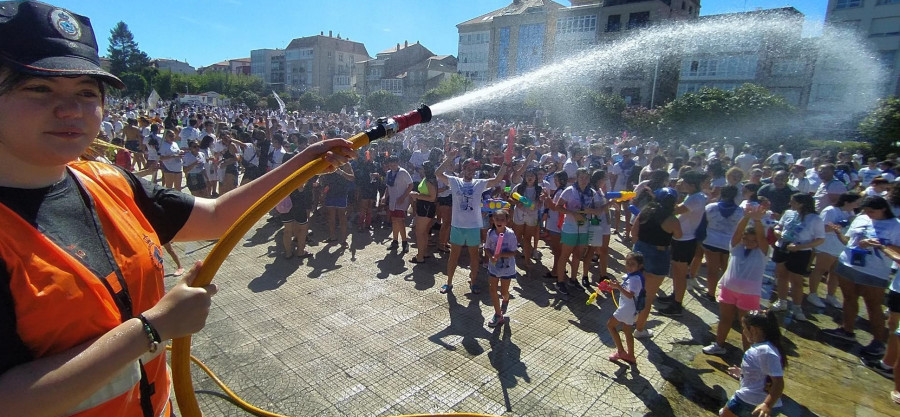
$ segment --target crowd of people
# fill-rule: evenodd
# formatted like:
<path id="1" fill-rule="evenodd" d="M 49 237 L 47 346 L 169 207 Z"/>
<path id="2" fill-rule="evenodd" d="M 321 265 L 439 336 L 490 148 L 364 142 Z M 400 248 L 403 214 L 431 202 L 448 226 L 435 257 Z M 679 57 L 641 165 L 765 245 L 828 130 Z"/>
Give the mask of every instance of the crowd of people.
<path id="1" fill-rule="evenodd" d="M 604 285 L 619 291 L 616 310 L 606 325 L 617 347 L 610 360 L 636 364 L 633 339 L 654 336 L 647 323 L 650 313 L 679 318 L 689 286 L 703 303 L 717 303 L 721 315 L 714 342 L 701 352 L 720 356 L 735 319 L 741 324 L 742 364 L 729 370 L 741 386 L 721 411 L 721 415 L 777 415 L 787 362 L 776 312 L 787 310 L 794 320 L 805 321 L 808 307 L 843 309 L 842 326 L 824 332 L 829 337 L 855 342 L 859 297 L 866 305 L 873 341 L 861 350 L 863 362 L 888 378 L 900 364 L 900 281 L 893 278 L 900 255 L 900 185 L 893 170 L 897 155 L 863 161 L 864 154 L 802 152 L 797 159 L 782 148 L 769 155 L 756 154 L 749 145 L 726 141 L 689 145 L 638 137 L 488 119 L 482 121 L 436 120 L 353 152 L 345 139 L 375 122 L 352 109 L 336 113 L 207 108 L 164 102 L 145 108 L 124 101 L 106 100 L 106 89 L 125 85 L 102 68 L 88 19 L 37 1 L 10 4 L 0 28 L 0 48 L 0 234 L 0 283 L 0 400 L 11 414 L 170 415 L 172 408 L 162 342 L 201 330 L 216 286 L 190 287 L 200 262 L 173 288 L 165 292 L 161 248 L 170 242 L 217 238 L 254 202 L 291 173 L 314 159 L 325 158 L 329 171 L 292 192 L 272 213 L 283 225 L 283 258 L 306 258 L 310 216 L 324 215 L 330 243 L 346 245 L 352 222 L 357 233 L 369 233 L 379 222 L 391 228 L 388 250 L 408 253 L 411 219 L 416 251 L 408 263 L 435 262 L 429 241 L 446 254 L 446 281 L 438 291 L 450 293 L 464 248 L 469 260 L 468 290 L 481 293 L 480 269 L 485 266 L 494 314 L 486 326 L 504 325 L 510 284 L 522 270 L 543 271 L 557 297 L 567 300 L 571 289 L 592 290 Z M 610 275 L 610 237 L 616 234 L 626 246 L 622 281 Z M 768 262 L 773 262 L 777 292 L 772 300 L 763 300 L 762 284 Z M 103 159 L 85 156 L 97 136 L 116 145 Z M 672 293 L 658 296 L 666 277 L 673 279 Z M 539 241 L 549 245 L 552 260 L 540 256 Z M 900 404 L 900 377 L 891 398 Z"/>
<path id="2" fill-rule="evenodd" d="M 391 228 L 388 250 L 408 252 L 413 238 L 416 252 L 407 262 L 428 263 L 434 249 L 446 253 L 446 281 L 439 289 L 443 294 L 454 290 L 454 279 L 463 251 L 469 256 L 468 289 L 475 294 L 482 290 L 478 272 L 487 267 L 490 294 L 496 312 L 486 325 L 493 327 L 504 323 L 510 280 L 517 276 L 516 267 L 529 271 L 543 265 L 557 295 L 567 297 L 571 288 L 591 290 L 605 280 L 629 296 L 620 303 L 633 309 L 633 320 L 617 317 L 615 324 L 627 327 L 626 339 L 652 337 L 647 321 L 651 313 L 679 318 L 688 288 L 694 288 L 703 302 L 717 303 L 721 313 L 715 342 L 703 349 L 706 354 L 723 355 L 730 325 L 769 302 L 761 299 L 766 263 L 773 262 L 776 290 L 768 311 L 787 311 L 795 321 L 807 321 L 805 308 L 843 309 L 843 325 L 824 334 L 853 342 L 859 296 L 863 298 L 872 326 L 873 341 L 861 350 L 863 362 L 882 375 L 891 377 L 900 353 L 894 336 L 900 316 L 900 282 L 892 282 L 900 229 L 900 183 L 895 181 L 894 154 L 880 160 L 859 153 L 804 151 L 796 158 L 782 147 L 770 154 L 756 155 L 751 146 L 732 141 L 661 145 L 652 138 L 603 135 L 599 133 L 492 120 L 470 122 L 437 120 L 359 150 L 355 161 L 296 190 L 277 210 L 284 227 L 283 257 L 310 257 L 306 247 L 310 218 L 321 213 L 328 228 L 327 241 L 347 246 L 349 222 L 358 233 L 368 233 L 380 223 Z M 155 178 L 153 143 L 157 132 L 165 132 L 168 148 L 155 154 L 174 165 L 162 166 L 163 176 L 188 174 L 187 186 L 196 196 L 215 197 L 278 166 L 300 150 L 325 138 L 349 136 L 374 122 L 352 110 L 340 113 L 252 111 L 222 108 L 200 109 L 176 105 L 133 114 L 148 135 L 137 143 L 145 157 L 125 158 L 123 167 Z M 640 259 L 641 284 L 635 293 L 634 280 L 619 283 L 609 274 L 610 238 L 614 234 Z M 634 361 L 632 350 L 621 348 L 610 358 Z M 541 258 L 537 247 L 542 240 L 551 248 L 552 260 Z M 657 296 L 666 276 L 672 279 L 672 294 Z M 108 118 L 134 120 L 125 110 Z M 647 295 L 635 310 L 633 298 L 639 293 Z M 883 306 L 886 293 L 890 313 L 886 321 Z M 743 334 L 743 349 L 751 348 L 751 341 Z M 174 124 L 165 130 L 161 115 Z M 179 177 L 166 186 L 181 187 Z"/>

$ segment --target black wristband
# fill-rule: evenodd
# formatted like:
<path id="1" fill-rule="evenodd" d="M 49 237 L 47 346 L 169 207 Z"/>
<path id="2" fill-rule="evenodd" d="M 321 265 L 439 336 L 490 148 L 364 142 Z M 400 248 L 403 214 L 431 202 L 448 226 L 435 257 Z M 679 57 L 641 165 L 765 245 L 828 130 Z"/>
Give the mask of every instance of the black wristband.
<path id="1" fill-rule="evenodd" d="M 143 314 L 139 314 L 138 318 L 142 323 L 145 331 L 148 335 L 152 342 L 161 343 L 162 341 L 159 334 L 155 328 Z"/>

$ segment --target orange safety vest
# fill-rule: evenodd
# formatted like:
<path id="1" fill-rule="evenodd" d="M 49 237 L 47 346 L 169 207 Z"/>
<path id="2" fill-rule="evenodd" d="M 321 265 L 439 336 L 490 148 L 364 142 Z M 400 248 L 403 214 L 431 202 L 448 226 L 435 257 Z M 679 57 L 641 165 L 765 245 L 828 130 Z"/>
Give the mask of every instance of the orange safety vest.
<path id="1" fill-rule="evenodd" d="M 133 317 L 155 305 L 165 292 L 160 239 L 137 205 L 129 182 L 112 166 L 96 162 L 77 162 L 69 165 L 70 173 L 92 199 L 95 212 L 118 269 L 102 280 L 77 259 L 78 251 L 61 248 L 5 205 L 0 204 L 0 256 L 6 264 L 10 277 L 9 285 L 15 308 L 16 328 L 21 339 L 35 358 L 53 355 L 99 337 L 132 317 L 123 317 L 121 296 L 118 305 L 114 292 L 130 300 Z M 141 364 L 136 361 L 121 370 L 112 381 L 68 414 L 79 416 L 143 416 L 140 397 Z M 153 387 L 151 398 L 154 416 L 170 414 L 169 394 L 170 390 L 164 349 L 159 349 L 156 354 L 147 354 L 141 359 L 147 380 Z"/>

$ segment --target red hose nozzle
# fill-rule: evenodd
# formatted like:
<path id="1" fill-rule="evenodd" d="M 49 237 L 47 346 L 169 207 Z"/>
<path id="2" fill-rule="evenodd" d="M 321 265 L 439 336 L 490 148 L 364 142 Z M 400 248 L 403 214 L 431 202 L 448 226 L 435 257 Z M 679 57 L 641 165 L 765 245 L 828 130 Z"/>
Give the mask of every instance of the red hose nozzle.
<path id="1" fill-rule="evenodd" d="M 397 124 L 397 129 L 395 133 L 402 131 L 411 126 L 421 123 L 426 123 L 430 121 L 432 117 L 431 109 L 425 104 L 421 104 L 417 109 L 405 114 L 392 117 Z"/>

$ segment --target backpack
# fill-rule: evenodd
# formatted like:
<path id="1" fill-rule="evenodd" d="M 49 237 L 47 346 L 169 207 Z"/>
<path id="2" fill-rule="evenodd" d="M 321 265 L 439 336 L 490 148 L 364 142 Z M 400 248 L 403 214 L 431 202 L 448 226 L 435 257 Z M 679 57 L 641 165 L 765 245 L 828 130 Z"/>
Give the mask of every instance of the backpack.
<path id="1" fill-rule="evenodd" d="M 286 214 L 290 212 L 293 206 L 291 199 L 289 195 L 282 200 L 277 204 L 275 208 L 278 213 L 282 214 Z"/>
<path id="2" fill-rule="evenodd" d="M 646 304 L 645 278 L 644 278 L 643 274 L 637 274 L 640 279 L 642 287 L 640 291 L 635 298 L 635 303 L 636 311 L 639 312 L 645 308 Z"/>

